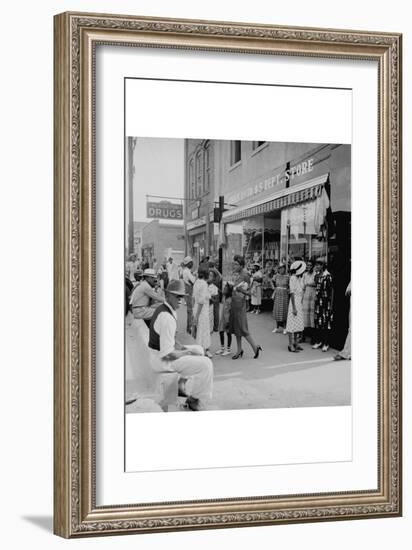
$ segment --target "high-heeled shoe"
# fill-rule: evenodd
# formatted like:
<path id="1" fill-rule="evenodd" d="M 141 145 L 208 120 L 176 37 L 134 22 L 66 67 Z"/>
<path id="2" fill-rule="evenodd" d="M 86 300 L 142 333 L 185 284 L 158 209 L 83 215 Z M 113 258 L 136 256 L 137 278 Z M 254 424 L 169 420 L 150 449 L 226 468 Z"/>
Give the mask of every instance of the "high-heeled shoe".
<path id="1" fill-rule="evenodd" d="M 263 351 L 262 347 L 259 344 L 256 349 L 256 351 L 254 355 L 254 359 L 257 359 L 259 356 L 260 351 Z"/>
<path id="2" fill-rule="evenodd" d="M 234 355 L 232 356 L 232 360 L 235 360 L 239 358 L 239 357 L 242 358 L 243 356 L 244 351 L 242 350 L 240 351 Z"/>

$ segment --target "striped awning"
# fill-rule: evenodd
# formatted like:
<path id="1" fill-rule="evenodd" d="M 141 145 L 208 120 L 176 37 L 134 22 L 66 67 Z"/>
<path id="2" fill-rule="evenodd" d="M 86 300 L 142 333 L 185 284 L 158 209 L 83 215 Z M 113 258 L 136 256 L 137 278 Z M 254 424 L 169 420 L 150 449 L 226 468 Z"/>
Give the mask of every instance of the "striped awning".
<path id="1" fill-rule="evenodd" d="M 282 194 L 268 199 L 257 204 L 241 207 L 237 207 L 224 213 L 223 218 L 224 223 L 229 223 L 243 219 L 267 213 L 283 208 L 316 199 L 321 195 L 324 183 L 328 180 L 328 175 L 326 175 L 300 186 L 295 190 L 292 188 L 284 189 Z"/>

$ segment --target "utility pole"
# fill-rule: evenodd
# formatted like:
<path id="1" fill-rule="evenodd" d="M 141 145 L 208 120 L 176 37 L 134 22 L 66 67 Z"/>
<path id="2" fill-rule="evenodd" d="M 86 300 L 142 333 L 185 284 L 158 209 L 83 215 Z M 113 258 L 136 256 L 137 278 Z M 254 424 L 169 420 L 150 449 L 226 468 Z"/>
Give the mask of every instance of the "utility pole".
<path id="1" fill-rule="evenodd" d="M 221 235 L 222 235 L 224 230 L 223 225 L 223 215 L 225 203 L 224 195 L 220 195 L 219 198 L 219 217 L 218 215 L 219 223 L 219 240 Z M 218 269 L 221 274 L 223 273 L 223 243 L 221 242 L 219 247 L 218 256 L 219 263 L 218 264 Z"/>
<path id="2" fill-rule="evenodd" d="M 129 255 L 134 253 L 134 195 L 133 191 L 135 166 L 134 165 L 134 151 L 136 146 L 137 138 L 133 137 L 127 137 L 128 169 L 127 173 L 128 183 L 128 196 L 129 200 L 128 205 L 128 215 L 129 219 L 128 232 L 128 247 Z"/>
<path id="3" fill-rule="evenodd" d="M 205 207 L 206 225 L 206 241 L 205 252 L 205 256 L 209 256 L 210 252 L 210 214 L 208 196 L 207 198 Z"/>

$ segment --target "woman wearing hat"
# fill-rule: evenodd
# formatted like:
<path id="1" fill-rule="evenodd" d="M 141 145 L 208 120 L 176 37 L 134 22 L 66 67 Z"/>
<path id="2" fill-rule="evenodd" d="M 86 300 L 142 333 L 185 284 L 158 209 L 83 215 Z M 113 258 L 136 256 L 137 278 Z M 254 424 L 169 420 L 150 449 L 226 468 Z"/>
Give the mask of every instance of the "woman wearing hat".
<path id="1" fill-rule="evenodd" d="M 276 275 L 273 277 L 272 282 L 274 287 L 274 291 L 272 296 L 274 300 L 273 309 L 273 315 L 275 322 L 275 326 L 273 332 L 282 332 L 286 333 L 285 325 L 287 320 L 289 297 L 289 276 L 286 272 L 286 265 L 283 263 L 279 263 Z"/>
<path id="2" fill-rule="evenodd" d="M 306 269 L 306 265 L 304 261 L 299 260 L 292 263 L 290 268 L 291 278 L 290 276 L 289 289 L 290 297 L 287 320 L 286 326 L 286 330 L 289 336 L 289 343 L 288 350 L 291 352 L 297 352 L 302 350 L 297 341 L 298 334 L 304 330 L 303 311 L 302 303 L 303 293 L 303 289 L 302 276 Z"/>
<path id="3" fill-rule="evenodd" d="M 253 269 L 251 289 L 251 304 L 254 308 L 253 313 L 258 314 L 260 313 L 260 309 L 262 301 L 262 290 L 263 274 L 260 268 L 260 264 L 253 264 Z"/>
<path id="4" fill-rule="evenodd" d="M 325 258 L 317 258 L 315 265 L 315 269 L 317 273 L 316 280 L 315 316 L 315 337 L 316 341 L 312 348 L 317 349 L 322 348 L 323 353 L 329 350 L 329 336 L 333 319 L 332 306 L 333 292 L 332 281 L 332 277 L 327 268 Z"/>

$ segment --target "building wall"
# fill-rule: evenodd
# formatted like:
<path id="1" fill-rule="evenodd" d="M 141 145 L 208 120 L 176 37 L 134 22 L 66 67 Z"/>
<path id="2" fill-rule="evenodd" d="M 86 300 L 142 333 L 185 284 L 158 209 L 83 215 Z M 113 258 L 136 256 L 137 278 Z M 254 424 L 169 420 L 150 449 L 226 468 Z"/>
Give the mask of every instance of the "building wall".
<path id="1" fill-rule="evenodd" d="M 214 198 L 215 168 L 215 141 L 188 139 L 186 142 L 185 154 L 186 158 L 185 199 L 185 210 L 188 221 L 192 219 L 192 211 L 197 208 L 199 202 L 199 216 L 205 215 L 207 210 L 213 205 Z M 201 161 L 201 173 L 200 177 L 201 183 L 201 189 L 198 188 L 198 172 L 196 162 L 197 153 L 200 153 Z M 192 199 L 191 188 L 191 174 L 190 169 L 191 161 L 193 164 L 193 173 L 196 195 Z M 209 162 L 207 162 L 206 149 L 208 153 Z M 209 179 L 206 175 L 209 168 Z"/>
<path id="2" fill-rule="evenodd" d="M 252 142 L 241 142 L 242 156 L 241 161 L 234 165 L 230 166 L 230 141 L 225 141 L 216 142 L 217 150 L 215 154 L 219 175 L 216 184 L 217 194 L 225 195 L 225 201 L 232 206 L 247 204 L 252 200 L 260 200 L 286 187 L 290 187 L 330 172 L 331 187 L 333 191 L 331 198 L 331 206 L 333 211 L 338 210 L 350 211 L 350 145 L 301 144 L 287 143 L 267 143 L 253 151 Z M 296 168 L 303 171 L 300 175 L 293 170 Z"/>
<path id="3" fill-rule="evenodd" d="M 318 144 L 303 144 L 266 142 L 257 149 L 253 149 L 253 142 L 249 141 L 241 141 L 241 159 L 238 163 L 231 165 L 231 140 L 222 140 L 216 143 L 219 150 L 219 161 L 221 165 L 221 176 L 219 180 L 225 187 L 219 191 L 224 191 L 225 196 L 230 200 L 231 195 L 236 193 L 239 189 L 259 183 L 271 175 L 283 172 L 287 161 L 304 156 L 310 151 L 319 148 Z M 276 187 L 269 189 L 263 194 L 259 193 L 260 196 L 268 195 L 276 191 Z M 280 189 L 285 186 L 284 181 L 280 177 L 280 183 L 277 187 Z M 241 203 L 248 201 L 250 199 L 243 199 Z"/>
<path id="4" fill-rule="evenodd" d="M 176 259 L 178 260 L 185 253 L 184 234 L 184 229 L 183 225 L 160 223 L 159 220 L 154 220 L 144 226 L 142 233 L 142 248 L 152 245 L 154 256 L 158 262 L 162 262 L 169 249 L 175 252 Z"/>

